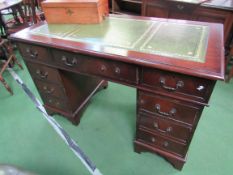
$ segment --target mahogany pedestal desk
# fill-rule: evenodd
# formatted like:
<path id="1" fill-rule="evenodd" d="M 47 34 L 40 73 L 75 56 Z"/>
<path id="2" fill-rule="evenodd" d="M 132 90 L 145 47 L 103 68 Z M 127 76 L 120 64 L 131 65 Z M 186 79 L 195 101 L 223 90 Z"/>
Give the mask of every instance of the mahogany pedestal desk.
<path id="1" fill-rule="evenodd" d="M 91 96 L 99 89 L 107 86 L 107 80 L 137 88 L 137 109 L 136 136 L 134 142 L 135 152 L 148 151 L 161 155 L 174 165 L 178 169 L 182 169 L 186 159 L 187 151 L 204 107 L 208 102 L 216 81 L 224 79 L 224 53 L 223 26 L 220 24 L 182 21 L 142 17 L 135 17 L 109 16 L 103 23 L 88 25 L 54 25 L 43 23 L 22 31 L 11 36 L 12 40 L 16 42 L 37 88 L 43 100 L 45 108 L 49 114 L 57 113 L 61 114 L 74 123 L 79 124 L 81 115 Z"/>

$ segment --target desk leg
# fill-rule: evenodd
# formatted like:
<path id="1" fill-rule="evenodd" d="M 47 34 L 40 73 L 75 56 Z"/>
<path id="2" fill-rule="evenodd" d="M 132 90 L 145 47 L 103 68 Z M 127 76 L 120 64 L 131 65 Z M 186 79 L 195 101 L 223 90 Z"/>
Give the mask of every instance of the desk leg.
<path id="1" fill-rule="evenodd" d="M 233 57 L 233 45 L 230 50 L 229 57 L 228 55 L 229 59 L 228 57 L 228 62 L 226 66 L 230 65 L 230 68 L 226 78 L 226 82 L 230 82 L 230 81 L 233 76 L 233 65 L 232 61 Z"/>
<path id="2" fill-rule="evenodd" d="M 173 166 L 174 167 L 179 170 L 183 170 L 182 169 L 186 161 L 186 158 L 183 158 L 177 157 L 164 151 L 160 149 L 153 148 L 147 145 L 137 141 L 134 141 L 134 151 L 138 153 L 144 152 L 148 152 L 155 153 L 161 156 L 166 160 L 172 164 Z"/>
<path id="3" fill-rule="evenodd" d="M 95 86 L 93 86 L 93 88 L 91 92 L 86 96 L 85 97 L 82 102 L 78 107 L 76 111 L 75 111 L 71 120 L 70 120 L 74 125 L 78 125 L 80 122 L 81 116 L 82 118 L 83 113 L 87 107 L 90 102 L 92 96 L 101 90 L 106 89 L 108 86 L 108 82 L 104 80 L 102 80 Z"/>

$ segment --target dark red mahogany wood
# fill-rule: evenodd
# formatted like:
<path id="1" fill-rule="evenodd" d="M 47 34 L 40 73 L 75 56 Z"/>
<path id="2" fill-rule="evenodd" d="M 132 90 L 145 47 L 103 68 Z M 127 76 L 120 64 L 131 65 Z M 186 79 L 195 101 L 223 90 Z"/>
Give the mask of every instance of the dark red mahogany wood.
<path id="1" fill-rule="evenodd" d="M 93 47 L 93 44 L 65 40 L 42 36 L 38 36 L 30 34 L 30 29 L 38 27 L 43 24 L 39 24 L 15 34 L 10 37 L 12 41 L 16 42 L 42 98 L 46 109 L 49 114 L 58 113 L 63 115 L 75 124 L 79 123 L 81 115 L 91 97 L 97 90 L 107 86 L 107 80 L 137 88 L 137 111 L 136 134 L 134 144 L 136 152 L 149 151 L 161 155 L 174 165 L 174 167 L 181 170 L 185 162 L 188 149 L 197 125 L 204 107 L 207 105 L 216 81 L 224 79 L 224 55 L 223 26 L 220 24 L 184 21 L 142 17 L 124 16 L 128 18 L 181 23 L 205 25 L 209 26 L 210 31 L 209 34 L 206 58 L 204 63 L 188 61 L 150 54 L 124 49 L 123 53 L 116 54 L 115 52 L 107 53 L 104 46 L 97 46 Z M 61 56 L 65 56 L 69 60 L 76 58 L 75 62 L 80 63 L 69 67 L 61 62 Z M 182 81 L 181 85 L 176 84 Z M 115 17 L 122 18 L 122 16 L 116 16 Z"/>

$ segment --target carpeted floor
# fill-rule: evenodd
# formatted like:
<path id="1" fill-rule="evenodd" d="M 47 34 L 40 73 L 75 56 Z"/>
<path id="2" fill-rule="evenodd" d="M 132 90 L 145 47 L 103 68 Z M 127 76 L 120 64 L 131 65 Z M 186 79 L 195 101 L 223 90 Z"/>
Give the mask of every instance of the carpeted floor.
<path id="1" fill-rule="evenodd" d="M 133 143 L 135 131 L 136 97 L 136 91 L 132 88 L 112 83 L 110 83 L 108 89 L 102 91 L 95 95 L 84 114 L 78 127 L 73 125 L 58 115 L 56 119 L 79 145 L 89 157 L 97 166 L 104 175 L 211 175 L 228 175 L 233 174 L 233 153 L 232 149 L 233 141 L 233 80 L 228 84 L 218 81 L 210 100 L 210 107 L 205 108 L 195 134 L 189 150 L 189 154 L 187 162 L 181 172 L 176 170 L 167 162 L 159 156 L 148 153 L 136 154 L 133 149 Z M 14 96 L 10 96 L 0 84 L 0 164 L 10 164 L 41 175 L 88 175 L 89 173 L 82 164 L 68 148 L 39 112 L 13 79 L 7 71 L 4 76 L 14 91 Z M 39 97 L 36 89 L 26 69 L 22 71 L 15 67 L 15 70 L 32 91 Z"/>

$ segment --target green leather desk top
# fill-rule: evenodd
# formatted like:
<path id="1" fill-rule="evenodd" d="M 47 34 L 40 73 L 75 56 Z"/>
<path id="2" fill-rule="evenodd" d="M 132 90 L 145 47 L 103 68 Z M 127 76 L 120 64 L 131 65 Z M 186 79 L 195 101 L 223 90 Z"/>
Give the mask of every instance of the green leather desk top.
<path id="1" fill-rule="evenodd" d="M 183 23 L 175 23 L 163 21 L 138 20 L 126 18 L 107 17 L 103 23 L 87 25 L 71 24 L 67 25 L 59 24 L 44 24 L 31 30 L 30 33 L 34 35 L 38 35 L 84 43 L 90 43 L 94 45 L 99 45 L 117 48 L 124 48 L 130 50 L 147 53 L 164 56 L 172 58 L 181 59 L 198 62 L 205 62 L 205 58 L 209 32 L 209 27 L 207 26 L 195 25 Z"/>

